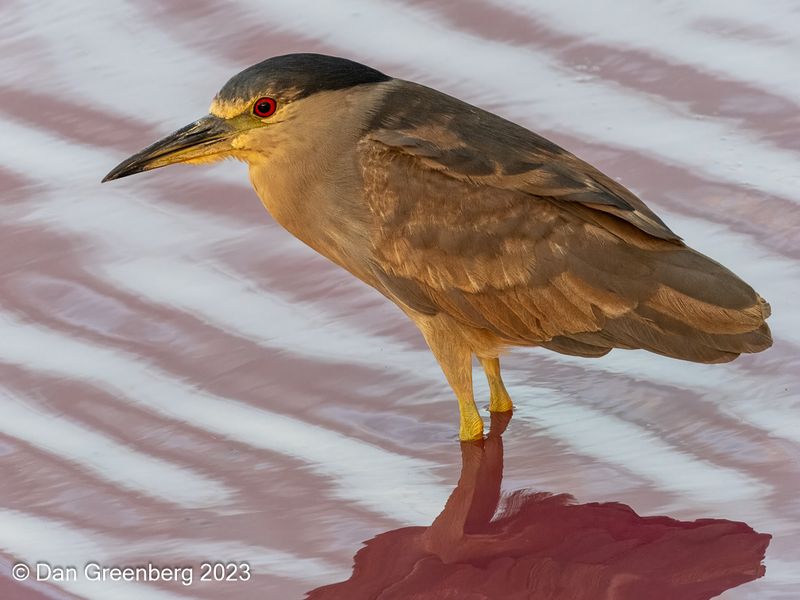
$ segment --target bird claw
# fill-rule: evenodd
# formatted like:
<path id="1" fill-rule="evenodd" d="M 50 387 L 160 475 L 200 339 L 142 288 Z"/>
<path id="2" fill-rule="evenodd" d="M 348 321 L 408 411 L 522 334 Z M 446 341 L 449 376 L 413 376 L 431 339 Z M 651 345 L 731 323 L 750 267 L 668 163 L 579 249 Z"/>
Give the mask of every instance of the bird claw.
<path id="1" fill-rule="evenodd" d="M 462 422 L 460 427 L 459 436 L 460 441 L 465 442 L 474 441 L 483 439 L 483 423 L 481 419 L 477 419 L 469 422 Z"/>

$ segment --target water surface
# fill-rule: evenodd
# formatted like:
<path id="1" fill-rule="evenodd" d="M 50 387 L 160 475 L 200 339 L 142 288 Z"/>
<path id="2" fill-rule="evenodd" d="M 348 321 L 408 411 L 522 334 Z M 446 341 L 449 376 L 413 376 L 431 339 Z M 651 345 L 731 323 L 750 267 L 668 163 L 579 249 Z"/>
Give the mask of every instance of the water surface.
<path id="1" fill-rule="evenodd" d="M 620 536 L 642 547 L 638 563 L 625 551 L 593 556 L 597 585 L 646 574 L 668 587 L 695 569 L 690 581 L 727 600 L 795 598 L 800 582 L 800 377 L 800 245 L 800 40 L 800 13 L 793 2 L 627 1 L 531 3 L 520 0 L 286 2 L 54 2 L 5 0 L 0 25 L 0 550 L 0 598 L 92 598 L 96 599 L 273 598 L 329 597 L 363 581 L 383 585 L 362 568 L 383 550 L 408 586 L 404 566 L 422 561 L 429 593 L 494 573 L 486 565 L 508 552 L 566 585 L 577 586 L 587 574 L 581 541 Z M 518 407 L 505 434 L 482 446 L 461 446 L 456 439 L 456 402 L 417 331 L 394 306 L 287 235 L 264 213 L 239 163 L 206 168 L 176 167 L 101 186 L 98 180 L 124 157 L 204 113 L 215 91 L 238 70 L 273 54 L 313 50 L 347 56 L 466 99 L 534 129 L 591 162 L 635 191 L 693 246 L 732 268 L 771 302 L 774 349 L 724 365 L 692 365 L 641 352 L 617 352 L 598 360 L 575 359 L 541 351 L 517 351 L 505 360 L 504 376 Z M 8 574 L 15 562 L 198 565 L 205 561 L 248 561 L 254 575 L 248 583 L 15 583 Z M 479 405 L 488 405 L 487 386 L 476 376 Z M 539 536 L 543 522 L 565 524 Z M 476 535 L 491 539 L 471 550 Z"/>

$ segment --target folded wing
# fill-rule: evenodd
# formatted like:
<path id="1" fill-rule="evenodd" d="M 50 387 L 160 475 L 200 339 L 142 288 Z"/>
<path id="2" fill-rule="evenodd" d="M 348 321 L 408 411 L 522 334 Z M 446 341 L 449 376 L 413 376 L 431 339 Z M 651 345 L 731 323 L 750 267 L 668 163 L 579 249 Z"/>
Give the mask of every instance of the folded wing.
<path id="1" fill-rule="evenodd" d="M 372 217 L 373 270 L 388 296 L 411 308 L 430 315 L 443 311 L 469 326 L 490 331 L 508 344 L 541 345 L 570 355 L 599 356 L 614 348 L 643 348 L 665 355 L 701 362 L 721 362 L 735 358 L 739 353 L 761 351 L 772 343 L 767 325 L 768 305 L 744 282 L 716 262 L 687 247 L 639 198 L 583 161 L 541 137 L 485 111 L 448 97 L 439 115 L 426 114 L 424 124 L 415 123 L 414 108 L 387 110 L 391 123 L 379 114 L 359 148 L 367 199 Z"/>

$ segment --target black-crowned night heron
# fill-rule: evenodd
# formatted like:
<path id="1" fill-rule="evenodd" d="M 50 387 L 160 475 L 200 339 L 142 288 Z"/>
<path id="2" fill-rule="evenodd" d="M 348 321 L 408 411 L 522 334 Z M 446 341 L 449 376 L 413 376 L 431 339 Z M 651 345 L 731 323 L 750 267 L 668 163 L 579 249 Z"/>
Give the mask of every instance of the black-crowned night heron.
<path id="1" fill-rule="evenodd" d="M 721 265 L 686 246 L 640 199 L 615 181 L 543 137 L 491 113 L 424 86 L 388 76 L 376 70 L 345 59 L 313 54 L 296 54 L 270 58 L 237 74 L 217 93 L 208 114 L 122 162 L 105 177 L 106 181 L 175 163 L 202 163 L 232 157 L 248 163 L 251 181 L 266 210 L 289 232 L 396 303 L 417 324 L 458 398 L 461 440 L 480 439 L 484 428 L 472 394 L 472 354 L 479 358 L 491 385 L 490 411 L 509 411 L 513 406 L 501 379 L 498 355 L 510 346 L 540 346 L 569 355 L 600 357 L 614 348 L 642 349 L 675 358 L 706 363 L 723 362 L 770 347 L 769 306 L 752 288 Z"/>

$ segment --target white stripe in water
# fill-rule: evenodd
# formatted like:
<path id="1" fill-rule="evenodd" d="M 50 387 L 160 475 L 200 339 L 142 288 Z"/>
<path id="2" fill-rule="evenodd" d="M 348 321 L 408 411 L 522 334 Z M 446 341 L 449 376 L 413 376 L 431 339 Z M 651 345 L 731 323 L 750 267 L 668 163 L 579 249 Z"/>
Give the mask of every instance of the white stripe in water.
<path id="1" fill-rule="evenodd" d="M 774 556 L 775 552 L 769 552 L 766 561 L 769 573 L 767 580 L 771 586 L 782 586 L 786 589 L 782 595 L 766 596 L 760 596 L 758 600 L 774 599 L 777 600 L 794 600 L 797 594 L 797 590 L 800 585 L 800 570 L 798 570 L 798 562 L 791 561 L 787 555 L 787 559 L 778 558 Z M 773 547 L 782 541 L 780 538 L 786 536 L 786 529 L 780 533 L 775 532 L 775 539 L 770 546 Z M 788 539 L 786 545 L 796 549 L 797 545 L 795 541 Z M 752 598 L 752 596 L 742 596 L 742 598 Z M 795 531 L 791 530 L 793 535 L 797 535 Z"/>
<path id="2" fill-rule="evenodd" d="M 80 574 L 76 581 L 50 582 L 58 587 L 87 600 L 186 600 L 192 596 L 165 591 L 146 584 L 131 582 L 98 582 L 85 579 L 81 571 L 88 562 L 102 562 L 113 557 L 105 546 L 98 542 L 98 536 L 85 533 L 54 520 L 37 517 L 19 511 L 0 509 L 0 549 L 35 569 L 36 563 L 46 563 L 52 566 L 75 566 Z"/>
<path id="3" fill-rule="evenodd" d="M 727 37 L 734 37 L 745 38 L 746 43 L 750 27 L 754 28 L 753 44 L 768 43 L 771 38 L 776 45 L 793 44 L 800 46 L 797 36 L 797 28 L 800 24 L 800 14 L 796 0 L 766 0 L 756 8 L 750 0 L 670 0 L 671 11 L 665 3 L 658 3 L 657 8 L 665 18 L 674 18 L 687 27 L 702 28 L 703 22 L 716 21 L 728 26 L 720 35 Z"/>
<path id="4" fill-rule="evenodd" d="M 390 4 L 373 0 L 344 0 L 334 3 L 300 0 L 288 4 L 276 3 L 266 14 L 261 3 L 241 3 L 276 28 L 319 39 L 341 48 L 342 52 L 374 61 L 408 65 L 408 74 L 446 83 L 473 101 L 497 102 L 501 97 L 509 107 L 509 116 L 541 128 L 557 129 L 662 158 L 666 163 L 682 165 L 713 179 L 754 187 L 796 202 L 800 179 L 796 169 L 798 153 L 782 149 L 745 131 L 735 121 L 710 118 L 699 119 L 682 105 L 604 81 L 577 81 L 575 73 L 545 54 L 455 31 L 429 10 L 405 6 L 400 10 Z M 19 24 L 44 33 L 50 72 L 47 85 L 68 95 L 80 91 L 80 98 L 137 119 L 144 115 L 175 128 L 184 124 L 174 118 L 194 119 L 235 68 L 209 58 L 204 52 L 184 47 L 157 30 L 133 5 L 108 3 L 100 10 L 92 9 L 91 35 L 85 29 L 84 11 L 71 5 L 43 25 L 35 9 L 26 4 L 18 12 Z M 146 72 L 149 89 L 158 90 L 158 103 L 146 94 L 130 94 L 131 77 Z M 142 45 L 139 33 L 132 33 L 131 21 L 147 27 L 148 43 Z M 3 81 L 14 83 L 17 69 L 9 67 Z M 87 68 L 101 76 L 86 77 Z M 80 60 L 72 57 L 80 49 Z"/>
<path id="5" fill-rule="evenodd" d="M 711 365 L 695 364 L 658 356 L 642 351 L 629 351 L 617 350 L 602 358 L 592 359 L 558 355 L 542 349 L 533 349 L 540 361 L 572 365 L 584 372 L 600 372 L 621 375 L 635 382 L 647 382 L 696 392 L 705 401 L 712 403 L 715 408 L 775 436 L 797 443 L 800 439 L 800 399 L 796 377 L 785 374 L 777 374 L 772 377 L 756 377 L 752 373 L 740 370 L 735 364 Z M 513 376 L 522 379 L 530 375 L 530 363 L 521 361 L 519 356 L 514 356 L 513 360 L 505 362 L 504 371 L 510 373 L 519 370 L 521 374 L 507 377 L 511 382 Z"/>
<path id="6" fill-rule="evenodd" d="M 4 5 L 4 19 L 0 28 L 0 50 L 18 40 L 22 31 L 29 41 L 24 47 L 36 49 L 25 53 L 25 68 L 19 68 L 19 52 L 0 51 L 0 81 L 26 89 L 34 85 L 39 93 L 54 94 L 125 117 L 146 117 L 151 122 L 166 122 L 176 118 L 186 118 L 186 123 L 175 124 L 173 130 L 206 113 L 212 97 L 231 74 L 233 67 L 208 57 L 206 53 L 175 43 L 170 34 L 150 25 L 144 17 L 149 9 L 139 3 L 110 0 L 102 3 L 84 0 L 66 3 L 53 3 L 45 0 Z M 141 85 L 145 81 L 158 92 L 158 100 Z"/>
<path id="7" fill-rule="evenodd" d="M 440 381 L 442 376 L 428 352 L 406 347 L 397 341 L 356 329 L 357 324 L 332 318 L 320 309 L 319 303 L 296 300 L 289 303 L 279 295 L 255 288 L 250 282 L 211 263 L 199 265 L 163 259 L 142 259 L 108 265 L 102 268 L 102 276 L 117 287 L 148 298 L 161 304 L 179 308 L 230 334 L 247 339 L 269 348 L 280 348 L 288 352 L 321 360 L 359 364 L 373 368 L 384 366 L 414 373 L 417 380 Z"/>
<path id="8" fill-rule="evenodd" d="M 336 497 L 362 505 L 372 511 L 405 523 L 419 523 L 432 519 L 441 509 L 449 492 L 432 473 L 435 465 L 428 461 L 404 456 L 297 419 L 203 392 L 186 382 L 172 377 L 139 357 L 64 336 L 45 328 L 21 322 L 8 314 L 0 314 L 0 360 L 26 367 L 93 383 L 118 398 L 160 414 L 249 445 L 289 456 L 308 463 L 312 471 L 329 478 Z M 376 478 L 374 473 L 392 473 L 392 486 L 383 478 Z"/>
<path id="9" fill-rule="evenodd" d="M 87 562 L 97 562 L 105 566 L 135 566 L 149 561 L 154 565 L 164 567 L 204 561 L 248 562 L 254 574 L 263 575 L 268 574 L 303 582 L 310 586 L 327 582 L 336 577 L 349 574 L 349 565 L 334 564 L 322 559 L 298 556 L 292 553 L 262 546 L 255 546 L 227 540 L 209 540 L 201 538 L 177 538 L 153 537 L 138 539 L 121 538 L 87 529 L 78 529 L 65 522 L 16 510 L 0 509 L 0 549 L 31 565 L 37 562 L 46 562 L 52 565 L 77 566 L 80 573 Z M 176 600 L 189 598 L 184 593 L 191 592 L 200 574 L 195 568 L 192 587 L 179 587 L 180 595 L 174 595 L 147 584 L 132 582 L 123 583 L 86 581 L 81 576 L 78 582 L 59 584 L 63 588 L 86 599 Z"/>
<path id="10" fill-rule="evenodd" d="M 103 150 L 80 144 L 72 144 L 47 132 L 9 121 L 0 121 L 6 135 L 0 137 L 0 160 L 6 169 L 17 172 L 25 177 L 38 172 L 41 153 L 44 148 L 61 156 L 68 156 L 69 160 L 55 161 L 48 168 L 48 176 L 36 190 L 36 201 L 24 206 L 0 204 L 0 211 L 6 224 L 15 219 L 47 222 L 54 226 L 101 237 L 111 243 L 124 230 L 139 247 L 139 251 L 149 254 L 148 249 L 168 247 L 172 252 L 190 254 L 216 243 L 233 242 L 264 230 L 263 224 L 248 225 L 239 220 L 187 209 L 155 199 L 151 190 L 112 184 L 100 185 L 102 166 L 110 168 L 114 163 Z M 212 169 L 213 173 L 196 171 L 210 181 L 231 180 L 236 173 L 244 201 L 259 202 L 247 185 L 247 176 L 241 164 L 227 163 Z M 130 247 L 120 250 L 120 258 L 130 253 Z M 58 182 L 57 190 L 50 187 L 51 182 Z M 113 250 L 115 244 L 109 244 L 106 250 Z"/>
<path id="11" fill-rule="evenodd" d="M 222 483 L 197 473 L 192 470 L 143 453 L 73 421 L 42 409 L 29 400 L 25 400 L 19 395 L 0 387 L 0 411 L 4 415 L 0 422 L 0 431 L 41 449 L 57 457 L 77 464 L 85 471 L 117 485 L 167 502 L 190 508 L 211 507 L 221 507 L 230 502 L 232 491 Z"/>
<path id="12" fill-rule="evenodd" d="M 568 34 L 579 36 L 589 42 L 601 42 L 615 47 L 639 49 L 664 58 L 672 63 L 681 62 L 695 67 L 702 71 L 753 85 L 757 85 L 770 92 L 784 95 L 795 104 L 800 93 L 800 79 L 786 75 L 797 70 L 797 57 L 800 47 L 796 43 L 800 22 L 797 12 L 783 10 L 780 18 L 761 3 L 724 1 L 720 2 L 692 0 L 688 2 L 642 2 L 638 0 L 603 0 L 588 3 L 580 0 L 560 0 L 556 2 L 530 2 L 526 0 L 490 0 L 493 4 L 532 16 L 547 26 Z M 768 41 L 758 35 L 752 42 L 740 37 L 702 30 L 702 21 L 714 19 L 729 29 L 756 29 L 761 26 L 757 21 L 768 14 L 767 28 L 782 24 L 794 30 L 791 36 L 783 36 L 770 31 Z"/>
<path id="13" fill-rule="evenodd" d="M 516 399 L 514 417 L 535 427 L 542 427 L 559 439 L 563 440 L 578 452 L 617 466 L 656 484 L 660 490 L 681 494 L 681 504 L 685 505 L 686 500 L 716 506 L 747 501 L 750 512 L 771 491 L 772 487 L 735 469 L 721 466 L 680 451 L 643 428 L 605 414 L 591 407 L 563 401 L 563 393 L 556 390 L 529 386 L 517 386 L 509 392 Z"/>

